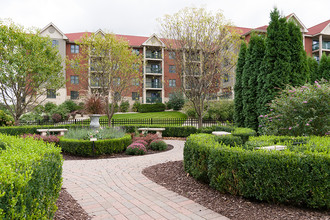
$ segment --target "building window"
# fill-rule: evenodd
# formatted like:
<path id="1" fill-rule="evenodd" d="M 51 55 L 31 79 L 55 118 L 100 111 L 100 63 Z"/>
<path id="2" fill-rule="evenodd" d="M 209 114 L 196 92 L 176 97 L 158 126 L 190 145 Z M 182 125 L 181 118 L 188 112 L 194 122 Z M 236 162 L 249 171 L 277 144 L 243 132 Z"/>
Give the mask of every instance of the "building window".
<path id="1" fill-rule="evenodd" d="M 52 47 L 58 47 L 59 43 L 58 40 L 52 40 Z"/>
<path id="2" fill-rule="evenodd" d="M 140 54 L 140 50 L 138 49 L 133 48 L 132 51 L 134 54 L 139 55 Z"/>
<path id="3" fill-rule="evenodd" d="M 79 76 L 70 76 L 71 85 L 72 84 L 79 84 Z"/>
<path id="4" fill-rule="evenodd" d="M 47 98 L 56 98 L 56 91 L 53 89 L 47 89 Z"/>
<path id="5" fill-rule="evenodd" d="M 137 78 L 133 78 L 132 81 L 132 85 L 135 86 L 139 86 L 139 79 Z"/>
<path id="6" fill-rule="evenodd" d="M 224 82 L 229 82 L 230 76 L 229 78 L 229 74 L 225 74 L 224 76 L 224 80 L 223 78 Z"/>
<path id="7" fill-rule="evenodd" d="M 71 45 L 71 52 L 72 54 L 77 53 L 79 53 L 79 45 Z"/>
<path id="8" fill-rule="evenodd" d="M 71 91 L 71 99 L 74 100 L 78 99 L 79 97 L 79 92 L 77 91 Z"/>
<path id="9" fill-rule="evenodd" d="M 176 80 L 174 79 L 170 79 L 169 82 L 169 87 L 176 87 Z"/>
<path id="10" fill-rule="evenodd" d="M 169 65 L 169 73 L 175 73 L 176 72 L 175 65 Z"/>
<path id="11" fill-rule="evenodd" d="M 139 93 L 137 92 L 132 92 L 132 100 L 137 101 L 139 100 Z"/>
<path id="12" fill-rule="evenodd" d="M 169 54 L 169 59 L 175 59 L 176 53 L 174 51 L 170 51 Z"/>
<path id="13" fill-rule="evenodd" d="M 115 101 L 119 101 L 121 98 L 121 94 L 119 92 L 115 92 L 114 97 Z"/>

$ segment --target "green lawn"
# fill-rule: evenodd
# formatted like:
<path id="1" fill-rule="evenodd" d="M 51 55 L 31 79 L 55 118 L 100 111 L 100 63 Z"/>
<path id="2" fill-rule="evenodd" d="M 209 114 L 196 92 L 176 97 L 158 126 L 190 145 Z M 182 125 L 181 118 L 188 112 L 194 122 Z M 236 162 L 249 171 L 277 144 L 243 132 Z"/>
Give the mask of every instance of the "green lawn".
<path id="1" fill-rule="evenodd" d="M 144 119 L 148 118 L 157 119 L 179 118 L 187 119 L 187 115 L 183 113 L 174 111 L 167 111 L 163 112 L 159 112 L 141 113 L 114 114 L 113 119 Z M 107 119 L 107 116 L 102 116 L 101 119 Z"/>

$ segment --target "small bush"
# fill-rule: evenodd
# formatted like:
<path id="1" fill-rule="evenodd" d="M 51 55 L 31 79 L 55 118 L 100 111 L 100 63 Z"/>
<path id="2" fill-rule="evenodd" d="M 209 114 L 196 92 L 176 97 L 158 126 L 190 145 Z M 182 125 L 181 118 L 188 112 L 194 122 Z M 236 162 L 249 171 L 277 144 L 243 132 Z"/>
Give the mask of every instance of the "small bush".
<path id="1" fill-rule="evenodd" d="M 182 92 L 174 92 L 170 98 L 168 104 L 169 102 L 169 104 L 173 110 L 181 110 L 184 105 L 185 101 L 184 97 Z"/>
<path id="2" fill-rule="evenodd" d="M 118 112 L 119 111 L 119 107 L 117 102 L 114 107 L 114 113 Z M 110 102 L 109 107 L 110 110 L 112 105 L 112 104 Z"/>
<path id="3" fill-rule="evenodd" d="M 45 142 L 58 144 L 59 142 L 59 138 L 57 136 L 53 135 L 42 136 L 38 134 L 25 134 L 20 137 L 25 138 L 30 137 L 36 140 L 43 140 Z"/>
<path id="4" fill-rule="evenodd" d="M 220 143 L 224 143 L 222 144 L 227 145 L 233 147 L 238 146 L 243 144 L 243 143 L 242 139 L 238 136 L 228 135 L 224 135 L 220 136 L 215 136 L 215 140 Z"/>
<path id="5" fill-rule="evenodd" d="M 155 140 L 153 140 L 150 144 L 149 148 L 152 150 L 157 151 L 163 151 L 167 149 L 167 145 L 163 140 L 157 139 Z"/>
<path id="6" fill-rule="evenodd" d="M 139 107 L 138 112 L 142 113 L 153 112 L 158 112 L 165 111 L 166 106 L 164 105 L 166 104 L 160 103 L 157 103 L 153 104 L 141 104 Z"/>
<path id="7" fill-rule="evenodd" d="M 55 112 L 52 116 L 52 120 L 56 123 L 63 121 L 62 120 L 62 116 L 60 114 L 56 113 Z"/>
<path id="8" fill-rule="evenodd" d="M 148 144 L 145 140 L 139 139 L 138 139 L 133 142 L 135 143 L 139 143 L 143 144 L 146 148 L 148 148 Z"/>
<path id="9" fill-rule="evenodd" d="M 147 153 L 146 147 L 143 144 L 134 142 L 135 143 L 133 143 L 127 147 L 126 151 L 125 152 L 126 154 L 131 155 L 145 155 L 143 154 Z"/>
<path id="10" fill-rule="evenodd" d="M 231 132 L 232 135 L 237 136 L 241 138 L 243 142 L 244 143 L 248 141 L 250 136 L 256 136 L 257 132 L 252 129 L 248 128 L 236 128 L 235 130 Z"/>
<path id="11" fill-rule="evenodd" d="M 130 106 L 128 101 L 122 101 L 120 105 L 120 112 L 128 112 Z"/>
<path id="12" fill-rule="evenodd" d="M 53 111 L 53 110 L 57 108 L 57 105 L 51 102 L 47 102 L 44 107 L 44 111 L 47 113 L 49 113 Z"/>
<path id="13" fill-rule="evenodd" d="M 50 112 L 50 114 L 52 117 L 53 118 L 54 113 L 55 114 L 58 114 L 62 117 L 59 119 L 59 118 L 57 115 L 56 117 L 54 121 L 56 122 L 60 122 L 55 120 L 60 120 L 60 121 L 65 120 L 67 120 L 69 112 L 69 109 L 64 105 L 60 105 L 54 109 Z"/>
<path id="14" fill-rule="evenodd" d="M 14 124 L 14 120 L 11 116 L 7 114 L 2 110 L 0 110 L 0 126 L 12 126 Z"/>
<path id="15" fill-rule="evenodd" d="M 132 107 L 132 111 L 134 112 L 138 112 L 139 106 L 142 104 L 138 101 L 135 101 Z"/>
<path id="16" fill-rule="evenodd" d="M 80 109 L 80 106 L 73 101 L 71 100 L 67 100 L 63 103 L 61 104 L 63 105 L 70 111 L 68 112 L 73 112 Z"/>
<path id="17" fill-rule="evenodd" d="M 133 139 L 133 143 L 134 142 L 138 140 L 142 140 L 146 142 L 147 142 L 148 146 L 153 140 L 158 139 L 160 138 L 155 134 L 151 133 L 149 133 L 146 135 L 140 134 L 142 135 L 138 137 L 134 137 Z"/>

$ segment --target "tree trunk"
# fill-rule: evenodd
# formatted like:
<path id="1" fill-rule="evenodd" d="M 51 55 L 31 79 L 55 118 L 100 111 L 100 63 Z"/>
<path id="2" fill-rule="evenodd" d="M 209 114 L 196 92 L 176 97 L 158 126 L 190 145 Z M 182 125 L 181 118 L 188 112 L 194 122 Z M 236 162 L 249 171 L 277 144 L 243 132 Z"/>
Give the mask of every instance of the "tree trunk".
<path id="1" fill-rule="evenodd" d="M 109 108 L 109 102 L 108 97 L 105 102 L 106 102 L 106 112 L 108 119 L 108 126 L 111 127 L 111 120 L 114 113 L 115 104 L 113 103 L 111 103 L 111 108 Z"/>
<path id="2" fill-rule="evenodd" d="M 198 115 L 198 129 L 202 128 L 203 127 L 203 123 L 202 122 L 203 118 L 202 115 Z"/>

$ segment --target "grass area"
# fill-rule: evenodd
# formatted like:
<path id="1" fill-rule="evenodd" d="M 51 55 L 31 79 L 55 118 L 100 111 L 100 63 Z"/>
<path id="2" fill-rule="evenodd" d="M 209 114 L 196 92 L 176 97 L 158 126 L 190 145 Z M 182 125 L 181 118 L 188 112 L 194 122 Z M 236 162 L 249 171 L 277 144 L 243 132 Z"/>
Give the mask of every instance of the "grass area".
<path id="1" fill-rule="evenodd" d="M 178 118 L 187 119 L 187 115 L 183 113 L 174 111 L 168 111 L 164 112 L 159 112 L 141 113 L 114 114 L 113 119 L 151 119 L 149 118 L 156 119 L 161 119 Z M 107 116 L 102 116 L 101 119 L 107 119 Z"/>

